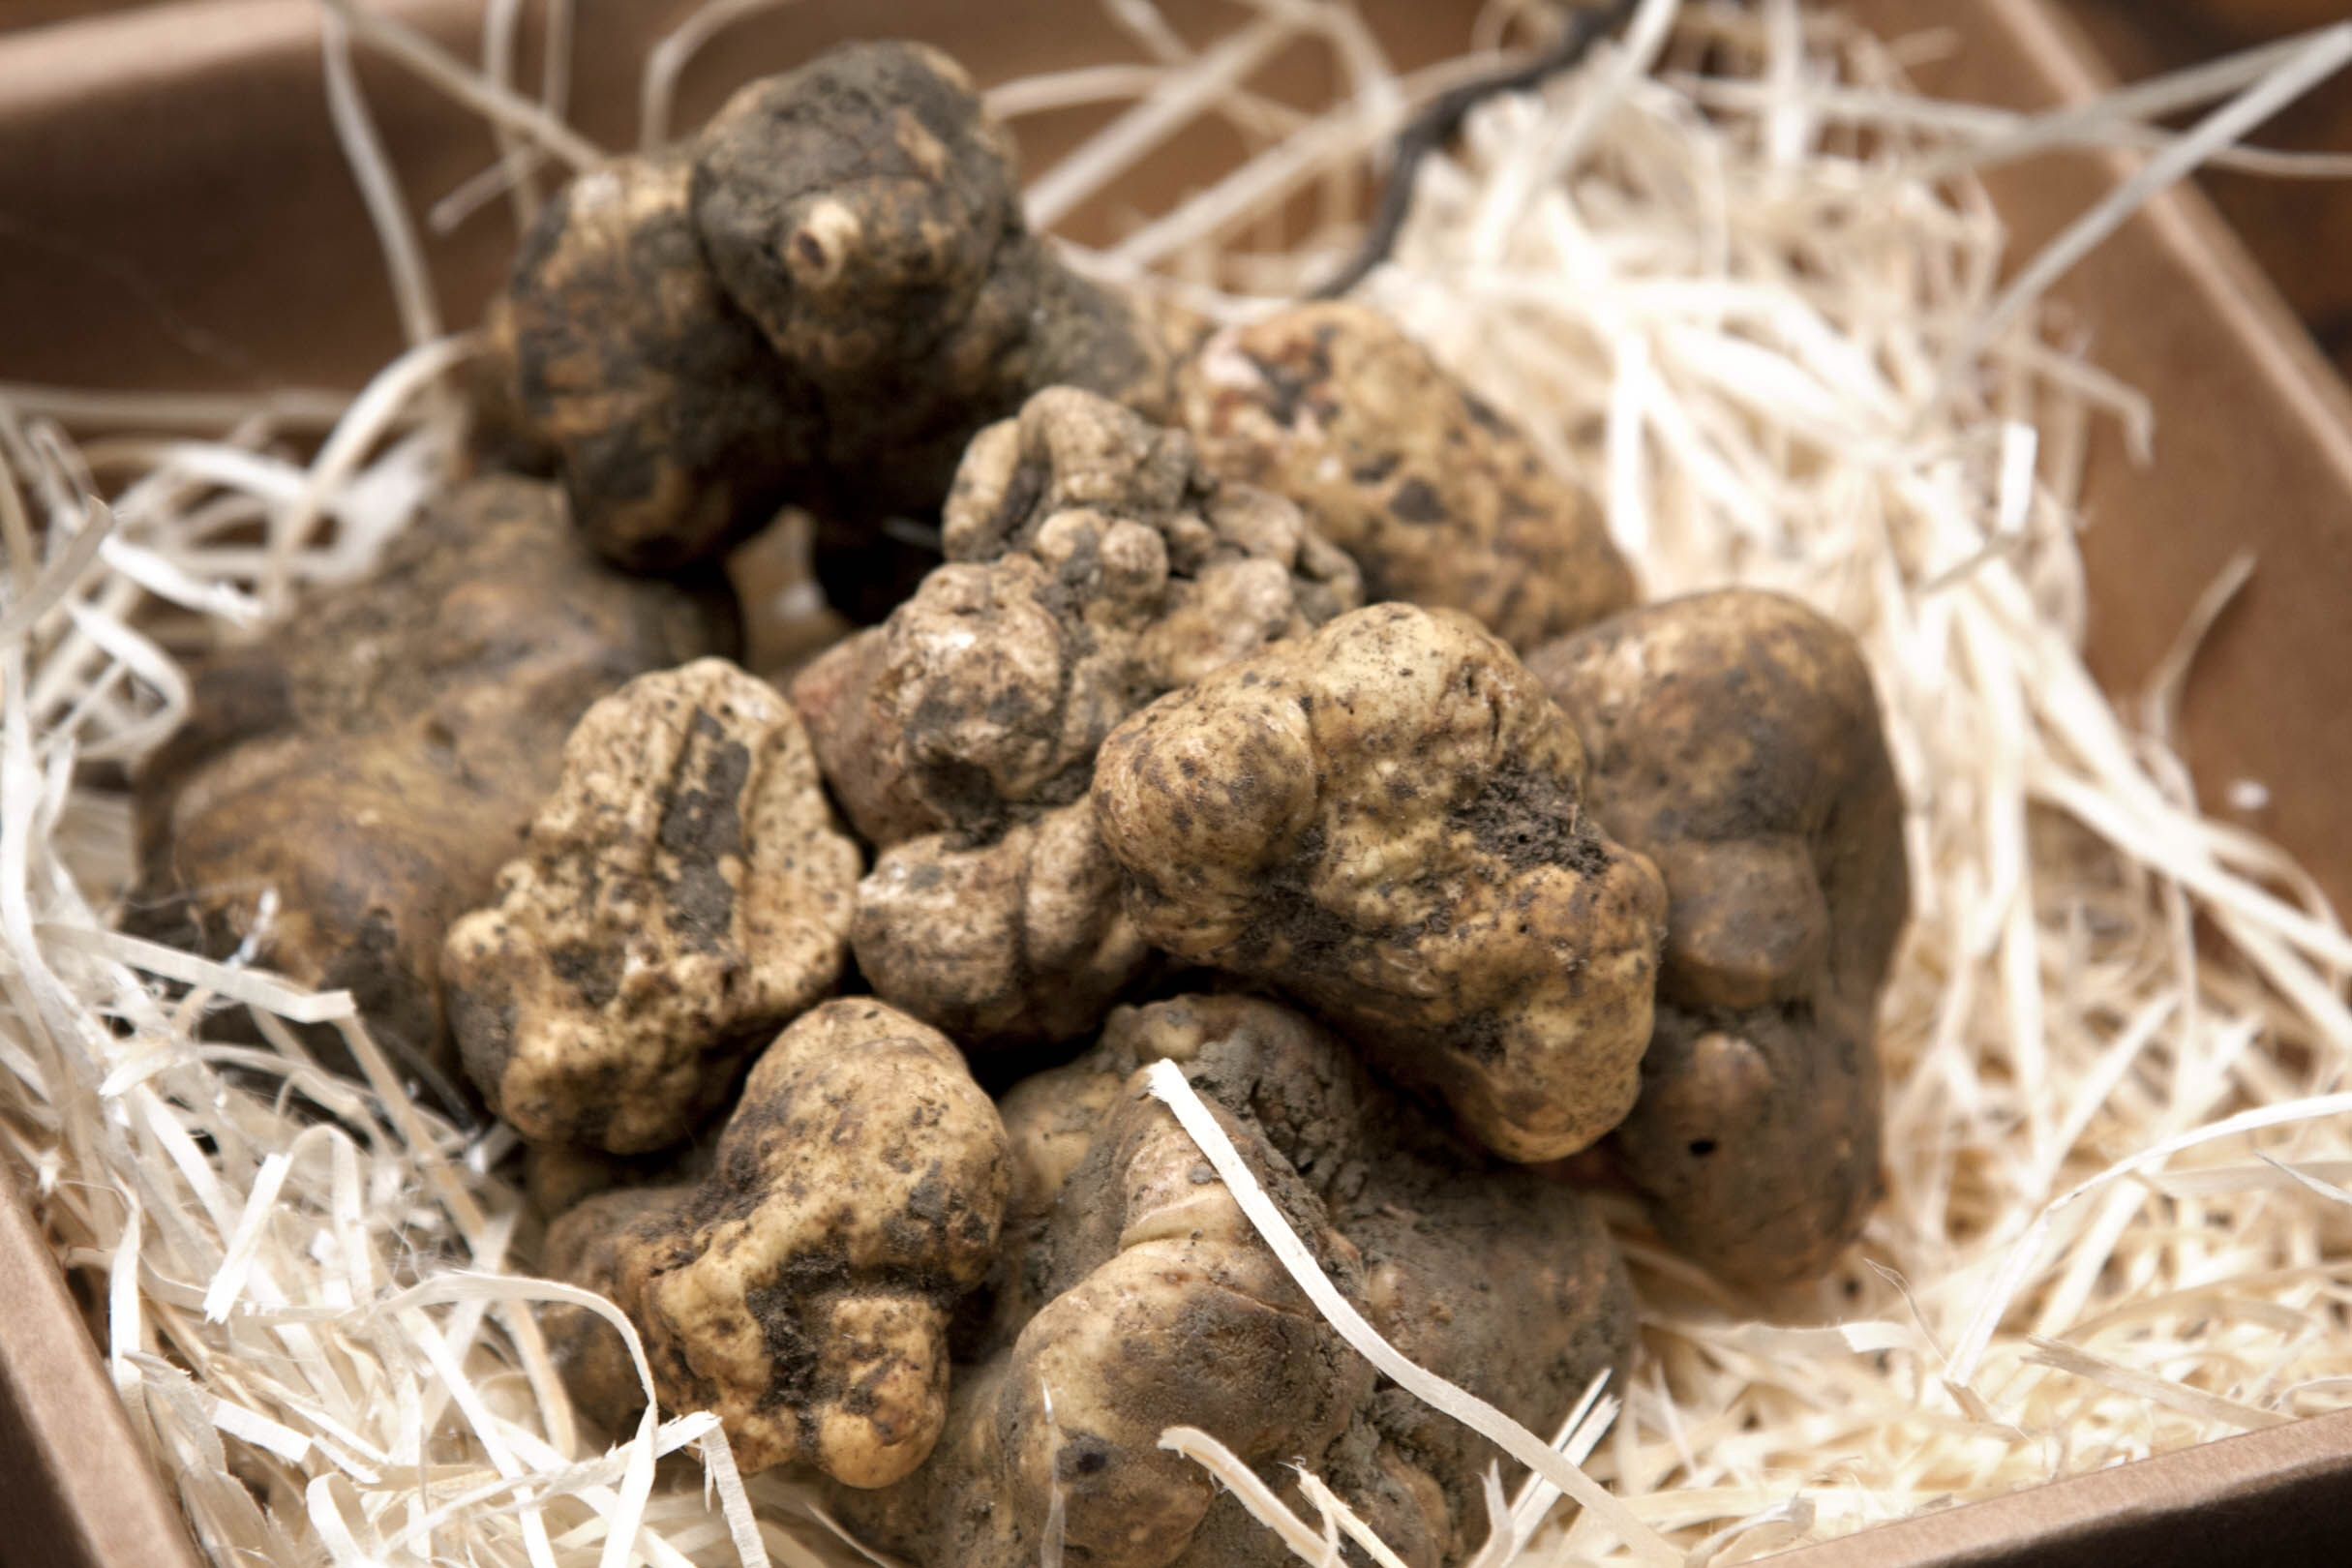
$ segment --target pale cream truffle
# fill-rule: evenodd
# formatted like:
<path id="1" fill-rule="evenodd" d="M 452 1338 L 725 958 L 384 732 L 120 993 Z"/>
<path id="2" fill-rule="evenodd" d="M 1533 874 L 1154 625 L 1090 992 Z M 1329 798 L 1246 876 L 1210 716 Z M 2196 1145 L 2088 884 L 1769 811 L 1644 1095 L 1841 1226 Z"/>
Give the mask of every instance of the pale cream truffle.
<path id="1" fill-rule="evenodd" d="M 1654 867 L 1603 833 L 1583 805 L 1584 753 L 1566 716 L 1505 645 L 1461 617 L 1386 604 L 1342 617 L 1310 638 L 1272 647 L 1142 710 L 1104 742 L 1093 784 L 1099 828 L 1128 876 L 1129 912 L 1146 940 L 1190 962 L 1261 980 L 1307 1004 L 1400 1079 L 1438 1095 L 1478 1140 L 1515 1161 L 1556 1160 L 1599 1140 L 1632 1109 L 1650 1026 L 1666 899 Z"/>
<path id="2" fill-rule="evenodd" d="M 469 1071 L 497 1110 L 528 1139 L 587 1144 L 618 1155 L 647 1152 L 684 1137 L 732 1090 L 737 1063 L 749 1047 L 833 989 L 843 967 L 860 852 L 834 820 L 799 720 L 781 693 L 721 659 L 642 677 L 587 711 L 564 746 L 562 781 L 532 822 L 525 854 L 500 872 L 498 901 L 451 927 L 442 958 L 454 1031 Z"/>
<path id="3" fill-rule="evenodd" d="M 574 1207 L 552 1227 L 542 1262 L 549 1272 L 612 1298 L 640 1329 L 664 1408 L 717 1412 L 742 1471 L 806 1462 L 852 1488 L 886 1487 L 923 1463 L 944 1427 L 950 1385 L 948 1325 L 957 1299 L 983 1280 L 995 1256 L 1006 1193 L 1006 1139 L 996 1109 L 944 1036 L 870 999 L 836 999 L 805 1014 L 760 1055 L 721 1136 L 712 1172 L 697 1185 L 611 1191 Z M 619 1336 L 594 1312 L 560 1305 L 543 1314 L 551 1345 L 576 1400 L 617 1430 L 643 1409 L 643 1391 Z"/>

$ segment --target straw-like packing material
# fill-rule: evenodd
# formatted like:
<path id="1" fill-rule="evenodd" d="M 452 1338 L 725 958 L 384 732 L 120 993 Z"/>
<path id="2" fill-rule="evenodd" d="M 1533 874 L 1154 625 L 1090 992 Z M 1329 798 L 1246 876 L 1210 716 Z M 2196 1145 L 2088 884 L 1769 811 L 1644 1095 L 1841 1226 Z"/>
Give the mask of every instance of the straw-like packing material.
<path id="1" fill-rule="evenodd" d="M 2039 291 L 2146 196 L 2203 160 L 2294 174 L 2340 170 L 2234 147 L 2264 112 L 2352 58 L 2346 27 L 2040 119 L 1922 102 L 1904 84 L 1899 47 L 1782 0 L 1742 7 L 1649 1 L 1583 72 L 1477 114 L 1459 155 L 1428 166 L 1395 260 L 1366 287 L 1597 491 L 1655 594 L 1738 580 L 1795 591 L 1853 626 L 1871 651 L 1905 783 L 1918 909 L 1885 1005 L 1888 1195 L 1847 1268 L 1772 1303 L 1731 1302 L 1620 1218 L 1646 1309 L 1636 1372 L 1572 1414 L 1542 1475 L 1490 1504 L 1500 1526 L 1477 1568 L 1535 1568 L 1658 1546 L 1717 1561 L 2345 1404 L 2352 1394 L 2351 939 L 2297 867 L 2241 831 L 2201 818 L 2167 731 L 2199 626 L 2143 706 L 2122 715 L 2083 670 L 2076 494 L 2089 427 L 2112 419 L 2145 448 L 2150 410 L 2043 330 Z M 860 1563 L 787 1480 L 739 1477 L 706 1417 L 650 1422 L 609 1451 L 576 1430 L 532 1326 L 531 1302 L 579 1296 L 517 1273 L 531 1240 L 494 1133 L 473 1145 L 411 1102 L 342 997 L 307 997 L 243 961 L 216 965 L 108 932 L 127 875 L 126 811 L 95 779 L 168 732 L 187 695 L 175 656 L 283 609 L 305 584 L 352 578 L 453 467 L 459 342 L 429 337 L 437 314 L 402 193 L 380 160 L 343 50 L 380 46 L 496 121 L 500 165 L 439 205 L 449 217 L 594 154 L 559 122 L 561 70 L 523 97 L 498 39 L 476 73 L 344 0 L 328 0 L 331 105 L 380 225 L 402 315 L 423 341 L 346 407 L 301 393 L 252 405 L 0 388 L 0 1139 L 31 1178 L 63 1261 L 88 1282 L 113 1379 L 199 1541 L 222 1563 Z M 1546 25 L 1543 6 L 1491 6 L 1461 60 L 1400 75 L 1347 4 L 1261 0 L 1226 40 L 1190 47 L 1141 0 L 1103 0 L 1136 42 L 1132 57 L 995 91 L 1008 116 L 1086 101 L 1132 106 L 1032 189 L 1040 219 L 1066 215 L 1204 115 L 1238 126 L 1251 152 L 1232 173 L 1077 261 L 1241 317 L 1325 276 L 1343 255 L 1367 169 L 1411 107 Z M 2010 285 L 1977 168 L 2076 144 L 2145 149 L 2145 172 Z M 1346 1500 L 1303 1482 L 1306 1512 L 1255 1496 L 1307 1561 L 1377 1560 Z M 1253 63 L 1305 35 L 1332 49 L 1345 91 L 1308 114 L 1252 94 Z M 694 49 L 762 0 L 723 0 L 650 61 L 644 102 L 657 115 Z M 321 1073 L 288 1025 L 339 1028 L 368 1073 L 359 1086 Z M 1547 1523 L 1552 1479 L 1607 1486 L 1623 1506 Z M 1166 1443 L 1239 1484 L 1215 1439 L 1179 1429 Z M 226 1045 L 226 1009 L 249 1012 L 265 1045 Z M 280 437 L 333 422 L 307 464 Z M 2151 123 L 2190 109 L 2207 116 L 2179 136 Z M 1295 233 L 1302 194 L 1331 222 Z"/>

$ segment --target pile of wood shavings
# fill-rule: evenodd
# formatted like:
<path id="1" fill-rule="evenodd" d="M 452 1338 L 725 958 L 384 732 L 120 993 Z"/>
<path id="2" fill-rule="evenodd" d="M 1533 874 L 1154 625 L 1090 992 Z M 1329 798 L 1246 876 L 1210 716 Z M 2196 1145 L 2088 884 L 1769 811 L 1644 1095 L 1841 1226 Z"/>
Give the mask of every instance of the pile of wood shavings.
<path id="1" fill-rule="evenodd" d="M 1734 1304 L 1623 1223 L 1647 1312 L 1636 1373 L 1568 1424 L 1562 1451 L 1696 1560 L 1721 1560 L 2352 1402 L 2352 1016 L 2342 1001 L 2352 941 L 2295 866 L 2197 812 L 2165 733 L 2195 625 L 2165 687 L 2126 722 L 2083 672 L 2076 487 L 2093 420 L 2150 437 L 2142 402 L 2051 344 L 2037 299 L 2052 276 L 2158 185 L 2231 146 L 2271 106 L 2352 58 L 2352 27 L 2042 121 L 1922 103 L 1906 88 L 1895 48 L 1783 0 L 1743 9 L 1651 0 L 1583 73 L 1474 117 L 1462 156 L 1428 166 L 1396 256 L 1365 288 L 1531 430 L 1556 463 L 1592 483 L 1654 595 L 1734 580 L 1794 590 L 1845 620 L 1870 648 L 1911 799 L 1917 917 L 1886 1001 L 1888 1196 L 1847 1272 L 1784 1301 Z M 507 1273 L 531 1241 L 499 1156 L 415 1107 L 342 997 L 305 997 L 242 963 L 213 964 L 111 935 L 106 917 L 128 873 L 125 812 L 98 781 L 169 730 L 186 697 L 173 653 L 282 609 L 300 584 L 353 576 L 456 464 L 455 344 L 439 338 L 415 242 L 346 73 L 329 71 L 417 347 L 347 407 L 307 463 L 279 443 L 308 402 L 256 410 L 220 438 L 69 438 L 45 408 L 84 421 L 105 405 L 1 393 L 0 832 L 0 1132 L 94 1302 L 114 1380 L 202 1545 L 221 1562 L 857 1563 L 783 1479 L 738 1480 L 709 1418 L 648 1424 L 609 1453 L 577 1432 L 531 1327 L 528 1303 L 580 1293 Z M 1079 261 L 1238 317 L 1326 276 L 1352 236 L 1282 227 L 1302 191 L 1342 211 L 1412 105 L 1482 69 L 1545 8 L 1493 7 L 1462 60 L 1399 76 L 1347 5 L 1262 0 L 1231 38 L 1195 52 L 1138 0 L 1105 0 L 1137 40 L 1138 59 L 999 89 L 1002 113 L 1131 99 L 1136 106 L 1032 188 L 1040 219 L 1063 217 L 1204 114 L 1241 126 L 1253 153 L 1226 179 Z M 2069 143 L 2150 148 L 2144 178 L 2004 290 L 2000 232 L 1972 169 Z M 1545 1527 L 1546 1487 L 1527 1491 L 1479 1568 L 1538 1568 L 1627 1551 L 1597 1517 Z M 505 181 L 582 146 L 496 79 L 409 53 L 511 133 Z M 1245 90 L 1255 63 L 1301 35 L 1331 46 L 1346 95 L 1305 115 Z M 365 1088 L 319 1072 L 289 1026 L 335 1028 L 369 1073 Z M 1283 1532 L 1316 1562 L 1345 1508 L 1308 1490 L 1323 1518 Z M 2176 139 L 2148 119 L 2215 103 L 2214 118 Z M 249 1014 L 266 1045 L 226 1045 L 227 1008 Z M 1219 1470 L 1214 1442 L 1174 1432 L 1169 1441 Z"/>

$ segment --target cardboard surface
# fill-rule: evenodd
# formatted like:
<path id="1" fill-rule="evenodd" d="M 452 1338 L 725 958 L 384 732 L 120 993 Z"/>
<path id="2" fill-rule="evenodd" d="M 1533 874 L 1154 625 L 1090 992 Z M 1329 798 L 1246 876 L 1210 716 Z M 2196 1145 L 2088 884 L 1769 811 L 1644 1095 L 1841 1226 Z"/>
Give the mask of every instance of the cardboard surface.
<path id="1" fill-rule="evenodd" d="M 2057 292 L 2100 366 L 2151 396 L 2156 411 L 2155 463 L 2134 465 L 2112 424 L 2097 429 L 2087 472 L 2091 665 L 2107 690 L 2126 706 L 2140 695 L 2203 592 L 2240 552 L 2253 553 L 2255 575 L 2203 646 L 2183 707 L 2185 746 L 2209 810 L 2282 843 L 2316 874 L 2340 910 L 2352 910 L 2352 838 L 2342 783 L 2352 772 L 2352 396 L 2238 241 L 2191 187 L 2159 199 L 2067 277 Z M 2093 96 L 2112 83 L 2079 33 L 2041 0 L 1976 0 L 1986 25 L 1961 49 L 1919 71 L 1927 90 L 1957 99 L 2041 108 Z M 2029 256 L 2137 165 L 2124 156 L 2070 155 L 1992 171 L 1987 180 L 2019 257 Z M 1865 0 L 1852 8 L 1887 36 L 1928 32 L 1953 20 L 1947 0 Z M 2241 812 L 2230 805 L 2229 787 L 2239 779 L 2261 783 L 2271 796 L 2267 808 Z"/>
<path id="2" fill-rule="evenodd" d="M 48 1245 L 15 1173 L 0 1162 L 0 1560 L 15 1568 L 96 1568 L 100 1565 L 137 1564 L 141 1568 L 195 1568 L 196 1559 L 179 1517 L 135 1448 L 128 1416 L 65 1287 Z"/>
<path id="3" fill-rule="evenodd" d="M 2280 1567 L 2352 1562 L 2352 1410 L 2260 1431 L 2151 1461 L 2120 1466 L 1986 1502 L 1932 1513 L 1824 1544 L 1758 1559 L 1779 1568 L 2196 1568 L 2253 1561 Z"/>
<path id="4" fill-rule="evenodd" d="M 313 0 L 178 0 L 0 36 L 0 380 L 176 389 L 356 384 L 398 347 L 376 246 L 325 117 Z M 2158 205 L 2071 277 L 2062 290 L 2101 364 L 2153 396 L 2159 415 L 2157 467 L 2136 470 L 2108 430 L 2092 457 L 2093 663 L 2113 692 L 2136 693 L 2205 586 L 2239 548 L 2258 552 L 2256 579 L 2210 642 L 2188 693 L 2186 741 L 2209 793 L 2246 777 L 2268 786 L 2273 805 L 2246 820 L 2298 852 L 2352 909 L 2352 850 L 2342 785 L 2352 762 L 2352 402 L 2209 207 L 2186 192 Z M 2250 1554 L 2304 1562 L 2352 1515 L 2352 1415 L 2287 1426 L 1786 1554 L 1790 1568 L 2203 1562 Z M 0 1509 L 13 1550 L 39 1539 L 42 1564 L 185 1563 L 174 1514 L 137 1450 L 92 1342 L 16 1193 L 0 1191 Z M 684 77 L 680 122 L 706 114 L 728 85 L 845 37 L 912 32 L 958 53 L 985 79 L 1099 59 L 1118 45 L 1100 6 L 1062 0 L 803 0 L 735 26 Z M 1966 45 L 1924 73 L 1935 91 L 2031 108 L 2084 96 L 2099 84 L 2088 52 L 2039 0 L 1853 0 L 1852 9 L 1884 32 L 1958 31 Z M 427 206 L 488 164 L 494 149 L 477 121 L 379 62 L 362 77 L 413 205 Z M 573 75 L 583 127 L 616 148 L 635 140 L 637 61 L 697 0 L 644 0 L 588 12 Z M 2085 155 L 1997 173 L 1992 185 L 2024 255 L 2114 184 L 2118 163 Z M 499 202 L 430 244 L 448 320 L 468 321 L 502 271 L 515 236 Z M 1370 7 L 1401 60 L 1424 58 L 1462 36 L 1463 5 L 1379 0 Z M 385 6 L 458 49 L 474 48 L 479 0 L 388 0 Z M 1086 128 L 1077 113 L 1024 126 L 1024 156 L 1037 168 Z M 1123 183 L 1114 199 L 1144 209 L 1191 171 L 1163 159 Z M 1295 86 L 1317 80 L 1315 61 L 1277 65 Z M 1191 15 L 1230 21 L 1231 5 L 1196 0 Z M 1205 137 L 1186 152 L 1211 163 L 1221 152 Z"/>

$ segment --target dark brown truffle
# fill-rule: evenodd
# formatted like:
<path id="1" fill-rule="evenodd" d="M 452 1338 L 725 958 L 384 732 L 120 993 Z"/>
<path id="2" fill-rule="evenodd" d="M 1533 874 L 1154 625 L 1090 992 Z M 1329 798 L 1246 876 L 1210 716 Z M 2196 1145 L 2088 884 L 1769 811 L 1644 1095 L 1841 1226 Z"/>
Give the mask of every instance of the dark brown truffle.
<path id="1" fill-rule="evenodd" d="M 1877 1002 L 1910 908 L 1901 801 L 1866 664 L 1848 632 L 1795 601 L 1764 592 L 1729 590 L 1670 601 L 1622 616 L 1537 653 L 1529 662 L 1579 726 L 1592 759 L 1587 800 L 1605 828 L 1656 860 L 1669 893 L 1656 1035 L 1643 1061 L 1641 1099 L 1613 1146 L 1669 1240 L 1728 1279 L 1758 1285 L 1818 1276 L 1857 1234 L 1880 1187 L 1880 1069 L 1874 1041 Z"/>
<path id="2" fill-rule="evenodd" d="M 224 954 L 258 931 L 262 962 L 307 984 L 350 988 L 378 1037 L 420 1056 L 442 1036 L 438 954 L 446 923 L 483 898 L 558 773 L 564 736 L 588 704 L 636 674 L 733 647 L 732 600 L 612 572 L 575 538 L 558 493 L 544 484 L 499 478 L 472 483 L 412 526 L 368 580 L 315 594 L 263 639 L 205 660 L 195 670 L 190 719 L 142 768 L 136 784 L 142 878 L 133 923 L 192 949 Z M 265 893 L 276 899 L 266 929 L 257 926 Z"/>
<path id="3" fill-rule="evenodd" d="M 1107 1568 L 1268 1568 L 1292 1560 L 1285 1548 L 1192 1462 L 1159 1447 L 1167 1426 L 1195 1426 L 1224 1443 L 1295 1505 L 1299 1464 L 1332 1484 L 1409 1563 L 1458 1561 L 1485 1533 L 1480 1475 L 1499 1456 L 1466 1429 L 1380 1382 L 1313 1312 L 1169 1113 L 1144 1091 L 1141 1070 L 1160 1059 L 1178 1063 L 1339 1286 L 1405 1355 L 1549 1432 L 1597 1373 L 1623 1370 L 1635 1330 L 1632 1297 L 1607 1233 L 1580 1194 L 1528 1171 L 1494 1166 L 1448 1138 L 1367 1073 L 1344 1047 L 1300 1015 L 1269 1001 L 1196 995 L 1113 1014 L 1101 1042 L 1072 1066 L 1023 1082 L 1004 1103 L 1014 1170 L 996 1310 L 973 1367 L 959 1369 L 946 1434 L 930 1464 L 890 1492 L 838 1495 L 837 1506 L 867 1540 L 920 1561 L 994 1568 L 1037 1563 L 1057 1494 L 1065 1556 Z"/>
<path id="4" fill-rule="evenodd" d="M 477 393 L 484 449 L 518 456 L 549 451 L 592 543 L 620 564 L 653 570 L 709 558 L 766 524 L 788 499 L 824 519 L 817 573 L 841 610 L 871 620 L 896 603 L 910 555 L 893 530 L 931 526 L 964 445 L 980 427 L 1015 412 L 1029 393 L 1057 384 L 1092 389 L 1160 418 L 1172 413 L 1174 362 L 1198 332 L 1191 318 L 1077 278 L 1023 224 L 1009 142 L 952 61 L 919 45 L 853 44 L 740 90 L 685 151 L 613 162 L 576 177 L 527 239 L 505 299 L 490 314 L 491 359 L 513 382 Z"/>
<path id="5" fill-rule="evenodd" d="M 486 407 L 553 450 L 578 525 L 599 553 L 633 570 L 661 570 L 712 556 L 769 522 L 811 455 L 813 407 L 806 392 L 775 358 L 755 324 L 734 307 L 708 269 L 691 220 L 684 158 L 620 159 L 579 175 L 551 201 L 527 238 L 494 325 L 511 342 L 512 406 Z"/>

